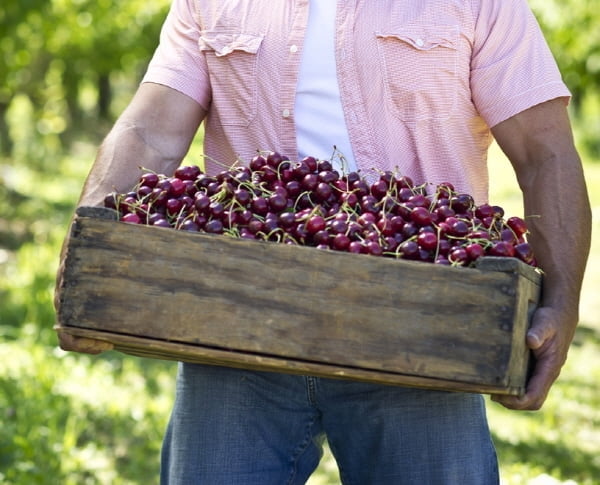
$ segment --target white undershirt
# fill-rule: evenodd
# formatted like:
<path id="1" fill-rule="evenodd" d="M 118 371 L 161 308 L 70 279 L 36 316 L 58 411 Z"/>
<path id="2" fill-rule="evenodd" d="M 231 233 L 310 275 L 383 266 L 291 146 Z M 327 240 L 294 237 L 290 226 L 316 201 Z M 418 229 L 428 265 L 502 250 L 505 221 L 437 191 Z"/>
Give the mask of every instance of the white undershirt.
<path id="1" fill-rule="evenodd" d="M 335 146 L 346 160 L 345 172 L 355 170 L 356 166 L 346 126 L 342 108 L 336 70 L 335 51 L 335 21 L 337 0 L 310 0 L 309 17 L 299 74 L 295 104 L 295 117 L 297 142 L 300 158 L 309 155 L 321 159 L 331 159 Z M 337 155 L 332 160 L 336 169 L 342 171 L 341 162 Z"/>

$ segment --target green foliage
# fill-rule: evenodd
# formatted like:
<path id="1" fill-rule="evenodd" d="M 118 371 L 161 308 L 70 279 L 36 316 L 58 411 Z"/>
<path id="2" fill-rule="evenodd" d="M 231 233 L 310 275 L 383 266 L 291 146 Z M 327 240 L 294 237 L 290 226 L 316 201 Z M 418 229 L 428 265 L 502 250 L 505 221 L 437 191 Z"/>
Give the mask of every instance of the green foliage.
<path id="1" fill-rule="evenodd" d="M 52 137 L 61 136 L 63 141 L 68 140 L 73 128 L 87 119 L 92 127 L 99 119 L 109 119 L 116 113 L 110 112 L 113 94 L 122 78 L 135 85 L 158 42 L 158 34 L 169 5 L 169 0 L 146 2 L 139 0 L 98 1 L 84 0 L 18 1 L 8 0 L 0 11 L 0 151 L 6 155 L 11 153 L 13 146 L 6 115 L 11 105 L 20 96 L 25 96 L 31 103 L 35 120 L 32 128 L 42 136 Z"/>
<path id="2" fill-rule="evenodd" d="M 579 120 L 578 131 L 581 143 L 593 154 L 597 157 L 600 152 L 600 98 L 597 94 L 600 90 L 600 31 L 597 27 L 600 18 L 600 14 L 595 1 L 591 0 L 530 0 L 530 4 L 537 17 L 560 67 L 565 82 L 573 94 L 572 105 L 573 111 Z"/>
<path id="3" fill-rule="evenodd" d="M 0 351 L 4 357 L 0 363 L 0 418 L 4 424 L 0 437 L 0 482 L 9 485 L 34 485 L 124 484 L 156 483 L 159 466 L 158 459 L 162 433 L 165 427 L 173 389 L 173 364 L 161 362 L 143 362 L 138 359 L 115 355 L 95 360 L 85 356 L 71 355 L 47 345 L 40 344 L 37 339 L 38 329 L 35 325 L 26 325 L 20 333 L 19 339 L 0 344 Z"/>

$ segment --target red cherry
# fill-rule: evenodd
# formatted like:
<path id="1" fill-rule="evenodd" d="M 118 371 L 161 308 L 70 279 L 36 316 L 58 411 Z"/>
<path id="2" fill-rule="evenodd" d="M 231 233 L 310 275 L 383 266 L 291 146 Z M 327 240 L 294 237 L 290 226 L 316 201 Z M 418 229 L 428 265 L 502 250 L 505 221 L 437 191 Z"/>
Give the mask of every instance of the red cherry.
<path id="1" fill-rule="evenodd" d="M 421 232 L 417 237 L 417 243 L 424 249 L 428 251 L 432 251 L 436 249 L 438 244 L 438 238 L 436 234 L 432 232 Z"/>
<path id="2" fill-rule="evenodd" d="M 525 221 L 521 217 L 514 216 L 507 219 L 506 223 L 511 230 L 519 237 L 527 233 L 528 231 Z"/>
<path id="3" fill-rule="evenodd" d="M 514 246 L 510 243 L 503 241 L 493 241 L 490 247 L 488 248 L 487 253 L 492 256 L 507 257 L 513 257 L 515 254 Z"/>
<path id="4" fill-rule="evenodd" d="M 432 222 L 432 216 L 429 210 L 422 206 L 416 206 L 411 212 L 410 216 L 412 221 L 416 223 L 417 225 L 422 226 L 430 225 Z"/>
<path id="5" fill-rule="evenodd" d="M 128 213 L 123 215 L 120 219 L 123 222 L 134 224 L 141 224 L 142 222 L 141 218 L 135 213 Z"/>
<path id="6" fill-rule="evenodd" d="M 309 234 L 313 235 L 320 231 L 325 229 L 326 225 L 326 221 L 322 216 L 318 215 L 312 215 L 306 222 L 306 229 Z"/>

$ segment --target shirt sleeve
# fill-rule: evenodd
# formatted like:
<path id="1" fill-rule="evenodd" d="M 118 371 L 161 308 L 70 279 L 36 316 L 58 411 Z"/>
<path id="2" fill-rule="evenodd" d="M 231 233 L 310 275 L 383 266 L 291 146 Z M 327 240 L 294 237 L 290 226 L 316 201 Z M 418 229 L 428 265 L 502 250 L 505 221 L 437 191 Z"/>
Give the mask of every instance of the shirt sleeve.
<path id="1" fill-rule="evenodd" d="M 525 0 L 479 0 L 475 9 L 475 30 L 473 52 L 471 63 L 471 88 L 473 100 L 479 112 L 490 128 L 524 110 L 548 100 L 563 97 L 567 103 L 571 93 L 562 80 L 560 72 L 537 21 Z"/>
<path id="2" fill-rule="evenodd" d="M 173 0 L 169 13 L 162 27 L 159 44 L 150 62 L 142 82 L 150 82 L 164 85 L 174 89 L 190 97 L 200 104 L 206 111 L 209 106 L 211 97 L 208 73 L 204 57 L 200 51 L 198 44 L 201 30 L 195 12 L 195 2 L 191 0 Z"/>

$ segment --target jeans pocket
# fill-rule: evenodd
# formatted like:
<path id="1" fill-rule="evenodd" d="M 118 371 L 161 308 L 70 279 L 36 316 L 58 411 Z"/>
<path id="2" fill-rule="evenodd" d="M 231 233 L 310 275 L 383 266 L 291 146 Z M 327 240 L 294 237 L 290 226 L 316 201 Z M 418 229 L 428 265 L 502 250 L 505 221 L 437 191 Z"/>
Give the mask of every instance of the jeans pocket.
<path id="1" fill-rule="evenodd" d="M 259 49 L 263 39 L 262 35 L 234 32 L 212 31 L 202 31 L 198 43 L 200 51 L 205 53 L 211 85 L 213 107 L 218 114 L 221 124 L 228 125 L 247 126 L 256 114 L 258 102 L 257 97 L 257 83 L 258 57 Z"/>
<path id="2" fill-rule="evenodd" d="M 408 24 L 391 29 L 386 32 L 376 32 L 379 59 L 382 66 L 386 96 L 394 114 L 402 120 L 410 122 L 432 119 L 444 119 L 450 117 L 455 108 L 457 95 L 458 26 L 422 24 Z"/>

